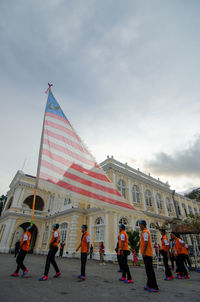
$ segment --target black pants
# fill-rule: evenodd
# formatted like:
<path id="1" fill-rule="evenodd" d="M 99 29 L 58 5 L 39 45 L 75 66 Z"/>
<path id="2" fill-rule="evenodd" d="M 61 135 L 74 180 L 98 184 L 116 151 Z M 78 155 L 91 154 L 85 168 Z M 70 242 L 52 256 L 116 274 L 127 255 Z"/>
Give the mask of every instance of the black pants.
<path id="1" fill-rule="evenodd" d="M 59 256 L 60 257 L 64 256 L 63 255 L 63 249 L 60 249 Z"/>
<path id="2" fill-rule="evenodd" d="M 147 287 L 152 288 L 158 290 L 158 287 L 156 279 L 155 274 L 153 267 L 153 261 L 152 263 L 153 258 L 149 256 L 145 256 L 143 259 L 144 261 L 147 277 Z"/>
<path id="3" fill-rule="evenodd" d="M 52 264 L 57 274 L 59 271 L 59 269 L 56 263 L 55 258 L 56 253 L 58 249 L 58 247 L 52 246 L 51 245 L 49 252 L 47 256 L 46 262 L 44 275 L 47 276 L 48 276 L 49 268 L 50 268 L 50 264 Z"/>
<path id="4" fill-rule="evenodd" d="M 15 255 L 14 257 L 16 257 L 20 249 L 19 248 L 15 248 L 15 253 L 14 251 Z"/>
<path id="5" fill-rule="evenodd" d="M 117 258 L 120 270 L 122 271 L 122 266 L 121 259 L 121 255 L 118 255 L 117 253 Z"/>
<path id="6" fill-rule="evenodd" d="M 24 264 L 23 263 L 24 260 L 27 253 L 27 252 L 21 249 L 20 249 L 19 253 L 17 257 L 16 261 L 18 265 L 17 264 L 17 268 L 15 272 L 15 273 L 19 273 L 19 271 L 21 268 L 24 272 L 26 269 L 26 268 Z"/>
<path id="7" fill-rule="evenodd" d="M 81 253 L 81 275 L 85 277 L 85 268 L 87 260 L 87 253 Z"/>
<path id="8" fill-rule="evenodd" d="M 163 250 L 162 250 L 161 254 L 163 257 L 163 261 L 165 268 L 165 272 L 166 278 L 173 276 L 172 275 L 170 268 L 169 270 L 168 259 L 167 252 Z"/>
<path id="9" fill-rule="evenodd" d="M 185 266 L 185 254 L 179 254 L 177 257 L 177 259 L 178 271 L 181 277 L 185 275 L 186 276 L 188 276 L 188 273 Z"/>
<path id="10" fill-rule="evenodd" d="M 191 262 L 188 255 L 185 255 L 185 260 L 186 266 L 188 263 L 189 268 L 191 268 Z"/>
<path id="11" fill-rule="evenodd" d="M 131 280 L 132 279 L 129 268 L 127 260 L 129 252 L 130 251 L 124 250 L 123 251 L 123 255 L 121 255 L 121 260 L 122 276 L 124 278 L 126 278 L 127 275 L 128 280 Z"/>

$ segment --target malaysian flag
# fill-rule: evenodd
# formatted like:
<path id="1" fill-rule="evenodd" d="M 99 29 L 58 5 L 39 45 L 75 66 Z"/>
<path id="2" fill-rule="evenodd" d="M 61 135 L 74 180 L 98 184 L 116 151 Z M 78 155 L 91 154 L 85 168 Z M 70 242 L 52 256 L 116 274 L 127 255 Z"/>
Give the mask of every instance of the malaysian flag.
<path id="1" fill-rule="evenodd" d="M 40 154 L 38 168 L 39 179 L 43 179 L 67 190 L 68 194 L 72 193 L 80 199 L 92 202 L 98 205 L 104 203 L 134 210 L 133 206 L 127 203 L 120 193 L 107 177 L 104 171 L 100 167 L 77 134 L 54 97 L 50 88 L 45 112 L 43 129 L 41 141 Z"/>

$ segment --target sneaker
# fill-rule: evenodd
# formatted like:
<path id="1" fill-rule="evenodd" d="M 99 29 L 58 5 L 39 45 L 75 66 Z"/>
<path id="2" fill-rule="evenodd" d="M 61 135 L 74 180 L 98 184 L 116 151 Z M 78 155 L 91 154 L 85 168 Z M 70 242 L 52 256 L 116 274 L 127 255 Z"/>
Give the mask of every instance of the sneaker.
<path id="1" fill-rule="evenodd" d="M 26 268 L 26 269 L 21 275 L 21 277 L 24 277 L 28 272 L 28 268 Z"/>
<path id="2" fill-rule="evenodd" d="M 172 274 L 171 279 L 174 279 L 174 276 Z"/>
<path id="3" fill-rule="evenodd" d="M 151 288 L 147 291 L 154 293 L 152 292 L 158 292 L 158 289 L 156 289 Z"/>
<path id="4" fill-rule="evenodd" d="M 130 280 L 126 280 L 123 282 L 128 284 L 130 283 L 133 284 L 134 282 L 131 278 Z"/>
<path id="5" fill-rule="evenodd" d="M 9 276 L 13 277 L 18 277 L 19 275 L 19 273 L 14 273 Z"/>
<path id="6" fill-rule="evenodd" d="M 146 286 L 145 285 L 144 290 L 148 291 L 149 289 L 150 291 L 150 287 Z"/>
<path id="7" fill-rule="evenodd" d="M 44 276 L 46 275 L 42 276 L 39 280 L 40 281 L 44 281 L 48 280 L 48 276 Z"/>
<path id="8" fill-rule="evenodd" d="M 184 275 L 186 276 L 181 277 L 185 279 L 189 279 L 191 277 Z"/>
<path id="9" fill-rule="evenodd" d="M 82 280 L 85 280 L 87 278 L 85 276 L 79 275 L 78 278 Z"/>
<path id="10" fill-rule="evenodd" d="M 119 278 L 119 281 L 124 281 L 128 279 L 126 278 L 123 277 Z"/>
<path id="11" fill-rule="evenodd" d="M 165 281 L 169 281 L 173 278 L 169 277 L 164 278 Z"/>
<path id="12" fill-rule="evenodd" d="M 53 277 L 56 278 L 60 276 L 61 274 L 61 272 L 56 273 Z"/>

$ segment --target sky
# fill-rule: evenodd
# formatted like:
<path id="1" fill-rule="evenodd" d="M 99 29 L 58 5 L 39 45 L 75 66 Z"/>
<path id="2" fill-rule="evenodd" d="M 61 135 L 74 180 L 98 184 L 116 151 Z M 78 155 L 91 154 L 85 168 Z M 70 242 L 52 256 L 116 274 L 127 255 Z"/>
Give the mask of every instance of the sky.
<path id="1" fill-rule="evenodd" d="M 47 96 L 45 92 L 48 81 L 53 83 L 52 90 L 63 111 L 98 162 L 105 160 L 108 154 L 116 159 L 129 165 L 165 182 L 169 182 L 170 186 L 178 192 L 184 192 L 200 186 L 200 20 L 199 16 L 200 0 L 100 0 L 37 0 L 33 1 L 21 0 L 16 1 L 0 0 L 0 104 L 1 108 L 0 127 L 1 151 L 0 162 L 0 194 L 4 194 L 8 191 L 10 183 L 18 170 L 23 170 L 26 174 L 36 175 L 37 164 L 43 118 Z"/>

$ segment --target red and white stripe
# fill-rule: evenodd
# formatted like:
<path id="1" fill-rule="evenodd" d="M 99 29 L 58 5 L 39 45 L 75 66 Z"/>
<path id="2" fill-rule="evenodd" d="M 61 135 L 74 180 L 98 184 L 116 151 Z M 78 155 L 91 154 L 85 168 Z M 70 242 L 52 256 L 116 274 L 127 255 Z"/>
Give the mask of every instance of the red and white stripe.
<path id="1" fill-rule="evenodd" d="M 68 120 L 59 116 L 58 115 L 46 112 L 45 117 L 44 124 L 40 170 L 39 178 L 46 180 L 76 194 L 80 197 L 84 197 L 91 201 L 97 202 L 99 201 L 126 208 L 134 209 L 132 205 L 128 204 L 123 198 L 120 193 L 110 181 L 104 172 L 99 166 L 74 130 Z"/>

